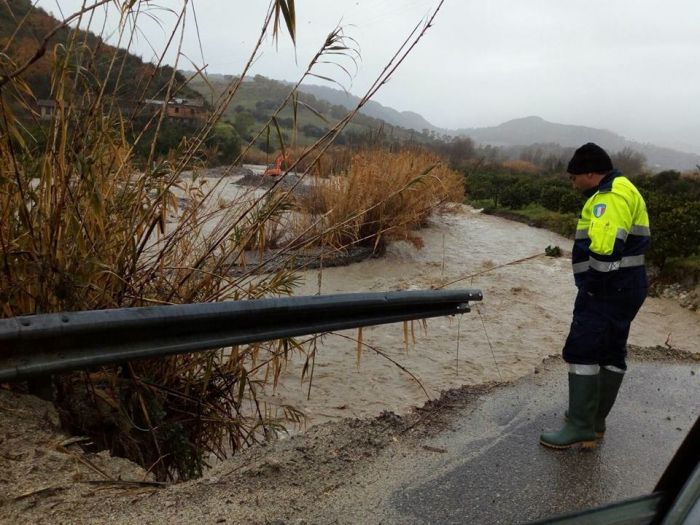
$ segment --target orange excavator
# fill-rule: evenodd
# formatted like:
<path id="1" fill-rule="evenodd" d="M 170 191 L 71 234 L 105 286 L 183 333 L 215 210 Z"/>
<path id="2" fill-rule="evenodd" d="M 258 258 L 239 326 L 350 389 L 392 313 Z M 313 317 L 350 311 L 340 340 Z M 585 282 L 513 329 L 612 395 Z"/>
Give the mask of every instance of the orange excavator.
<path id="1" fill-rule="evenodd" d="M 281 175 L 284 171 L 282 166 L 287 162 L 287 158 L 284 153 L 280 153 L 276 158 L 273 164 L 268 165 L 267 169 L 264 171 L 263 175 L 273 176 L 277 176 Z"/>

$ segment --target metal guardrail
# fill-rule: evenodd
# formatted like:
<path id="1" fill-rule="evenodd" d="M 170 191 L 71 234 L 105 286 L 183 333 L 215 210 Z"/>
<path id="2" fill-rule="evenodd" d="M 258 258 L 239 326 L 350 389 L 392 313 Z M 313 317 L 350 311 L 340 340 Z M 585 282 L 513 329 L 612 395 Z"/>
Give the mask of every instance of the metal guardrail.
<path id="1" fill-rule="evenodd" d="M 64 371 L 119 363 L 135 359 L 155 358 L 176 354 L 345 329 L 463 313 L 469 311 L 469 302 L 482 300 L 482 291 L 471 289 L 326 295 L 149 307 L 128 308 L 26 316 L 0 320 L 0 382 L 10 382 Z"/>

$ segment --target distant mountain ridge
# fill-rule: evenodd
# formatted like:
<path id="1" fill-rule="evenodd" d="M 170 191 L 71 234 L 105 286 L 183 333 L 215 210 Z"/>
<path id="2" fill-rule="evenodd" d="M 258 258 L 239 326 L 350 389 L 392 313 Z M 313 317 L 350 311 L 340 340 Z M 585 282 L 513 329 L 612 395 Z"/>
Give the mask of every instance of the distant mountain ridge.
<path id="1" fill-rule="evenodd" d="M 695 169 L 700 163 L 700 155 L 678 151 L 674 149 L 629 140 L 617 134 L 607 130 L 582 126 L 553 123 L 536 116 L 515 119 L 493 127 L 459 129 L 455 133 L 462 136 L 468 136 L 478 143 L 499 146 L 520 146 L 538 143 L 555 143 L 567 147 L 575 147 L 587 142 L 594 142 L 610 152 L 617 152 L 627 147 L 646 155 L 648 167 L 654 169 L 673 169 L 686 170 Z"/>
<path id="2" fill-rule="evenodd" d="M 681 151 L 671 148 L 629 140 L 613 132 L 603 129 L 549 122 L 538 116 L 532 116 L 510 120 L 497 126 L 477 128 L 465 128 L 450 130 L 437 127 L 417 113 L 410 111 L 399 111 L 370 100 L 360 111 L 365 114 L 385 121 L 390 124 L 419 131 L 428 130 L 442 134 L 457 136 L 468 136 L 478 144 L 498 146 L 525 146 L 536 144 L 554 143 L 566 147 L 575 147 L 587 142 L 594 142 L 612 153 L 628 147 L 645 155 L 650 169 L 666 169 L 691 170 L 700 165 L 700 155 Z M 360 98 L 340 90 L 325 86 L 303 84 L 299 89 L 303 92 L 312 94 L 318 98 L 350 109 L 355 107 Z"/>
<path id="3" fill-rule="evenodd" d="M 380 119 L 389 124 L 419 131 L 426 129 L 442 133 L 448 131 L 436 127 L 419 114 L 411 111 L 399 111 L 381 104 L 370 99 L 360 111 L 365 114 L 374 118 Z M 302 84 L 299 89 L 302 92 L 307 93 L 333 104 L 340 105 L 349 109 L 354 109 L 361 98 L 343 91 L 325 86 L 306 84 Z"/>
<path id="4" fill-rule="evenodd" d="M 456 129 L 456 134 L 469 137 L 478 142 L 498 146 L 514 146 L 535 143 L 557 143 L 562 146 L 579 146 L 584 141 L 596 142 L 605 148 L 619 150 L 629 145 L 627 140 L 620 136 L 607 130 L 576 125 L 568 125 L 549 122 L 538 116 L 530 116 L 522 118 L 514 119 L 493 127 L 471 128 Z"/>

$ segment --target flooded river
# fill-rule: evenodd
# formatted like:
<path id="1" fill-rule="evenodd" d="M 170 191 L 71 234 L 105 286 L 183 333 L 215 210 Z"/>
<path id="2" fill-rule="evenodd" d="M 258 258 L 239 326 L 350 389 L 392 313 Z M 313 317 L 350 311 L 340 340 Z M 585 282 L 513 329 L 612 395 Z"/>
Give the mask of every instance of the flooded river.
<path id="1" fill-rule="evenodd" d="M 483 302 L 473 304 L 472 312 L 455 318 L 428 319 L 426 330 L 419 321 L 414 323 L 415 343 L 410 339 L 406 348 L 403 323 L 363 329 L 363 342 L 375 347 L 412 372 L 423 385 L 385 358 L 366 348 L 357 364 L 357 343 L 340 336 L 326 335 L 318 345 L 310 396 L 307 400 L 308 381 L 299 382 L 304 360 L 297 359 L 289 364 L 279 387 L 268 398 L 276 403 L 290 404 L 303 410 L 312 424 L 338 418 L 376 415 L 385 410 L 401 413 L 428 400 L 424 388 L 431 397 L 439 396 L 440 390 L 490 381 L 510 381 L 532 372 L 547 356 L 559 354 L 568 330 L 575 291 L 568 257 L 552 258 L 544 255 L 545 247 L 557 245 L 568 250 L 571 241 L 548 231 L 484 214 L 465 206 L 459 213 L 435 216 L 421 233 L 425 246 L 419 250 L 405 242 L 392 243 L 384 257 L 340 267 L 306 272 L 297 295 L 310 295 L 319 292 L 324 294 L 350 292 L 430 289 L 460 279 L 447 288 L 480 288 L 483 292 Z M 669 344 L 679 349 L 700 353 L 700 314 L 681 308 L 672 300 L 649 298 L 633 325 L 629 341 L 633 345 L 650 346 Z M 358 330 L 340 332 L 346 337 L 357 338 Z M 519 263 L 508 264 L 531 256 L 535 257 Z"/>
<path id="2" fill-rule="evenodd" d="M 425 244 L 421 250 L 406 242 L 393 242 L 383 257 L 346 266 L 306 271 L 295 295 L 430 289 L 441 287 L 482 289 L 484 300 L 474 304 L 471 313 L 413 323 L 413 336 L 409 329 L 407 346 L 403 323 L 363 328 L 362 342 L 384 353 L 383 357 L 365 346 L 358 364 L 357 329 L 326 335 L 318 343 L 310 392 L 308 377 L 301 381 L 305 358 L 301 355 L 289 362 L 275 391 L 269 390 L 264 399 L 273 405 L 291 405 L 304 411 L 309 425 L 339 418 L 372 416 L 387 410 L 402 414 L 446 389 L 492 381 L 511 381 L 534 371 L 547 356 L 559 355 L 570 323 L 575 292 L 569 257 L 553 258 L 543 255 L 547 246 L 558 246 L 568 252 L 571 241 L 554 233 L 479 212 L 465 205 L 453 213 L 432 216 L 428 227 L 418 232 Z M 670 299 L 648 298 L 632 326 L 629 343 L 641 346 L 669 345 L 682 350 L 700 353 L 700 314 L 682 308 Z M 262 190 L 236 185 L 237 177 L 222 181 L 210 179 L 211 186 L 218 182 L 216 200 L 237 201 L 244 195 L 259 195 Z M 390 361 L 387 357 L 409 370 L 415 378 Z"/>

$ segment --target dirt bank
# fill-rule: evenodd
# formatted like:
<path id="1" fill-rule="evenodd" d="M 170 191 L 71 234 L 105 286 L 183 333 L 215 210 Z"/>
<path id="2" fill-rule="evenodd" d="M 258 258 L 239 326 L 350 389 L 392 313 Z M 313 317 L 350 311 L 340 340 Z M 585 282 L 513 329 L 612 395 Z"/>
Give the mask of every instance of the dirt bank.
<path id="1" fill-rule="evenodd" d="M 303 434 L 250 449 L 207 472 L 204 478 L 179 485 L 163 486 L 150 482 L 143 470 L 124 460 L 83 453 L 74 441 L 57 430 L 55 412 L 49 404 L 32 397 L 0 391 L 0 470 L 3 474 L 0 502 L 0 521 L 4 523 L 105 523 L 304 523 L 309 516 L 326 516 L 308 523 L 331 523 L 329 516 L 342 523 L 351 523 L 352 518 L 343 519 L 342 508 L 355 498 L 365 497 L 366 485 L 385 479 L 380 485 L 394 486 L 406 474 L 399 466 L 403 458 L 432 457 L 438 459 L 448 451 L 434 439 L 445 432 L 448 440 L 456 418 L 469 414 L 477 402 L 498 394 L 503 388 L 494 382 L 476 386 L 467 386 L 443 392 L 439 398 L 402 416 L 387 411 L 374 418 L 350 419 L 318 425 Z M 697 365 L 696 355 L 662 348 L 632 348 L 632 357 L 638 362 L 659 361 L 686 364 L 693 375 Z M 541 363 L 534 376 L 536 385 L 557 379 L 563 368 L 559 358 L 550 358 Z M 387 462 L 396 466 L 396 473 L 387 472 Z M 362 509 L 364 504 L 356 499 L 352 506 Z M 387 495 L 376 494 L 376 498 L 386 500 Z"/>
<path id="2" fill-rule="evenodd" d="M 196 511 L 203 505 L 212 506 L 202 513 L 213 522 L 218 522 L 217 511 L 223 520 L 232 523 L 266 523 L 314 504 L 315 499 L 343 484 L 346 477 L 362 470 L 382 450 L 400 440 L 406 443 L 443 429 L 450 411 L 466 406 L 473 398 L 494 388 L 494 383 L 475 387 L 466 387 L 445 393 L 438 399 L 403 417 L 390 412 L 368 419 L 351 419 L 315 426 L 306 433 L 247 450 L 209 471 L 203 479 L 169 487 L 154 482 L 144 470 L 126 460 L 108 457 L 105 453 L 88 455 L 78 447 L 81 440 L 66 435 L 58 428 L 58 417 L 52 405 L 32 396 L 0 391 L 0 463 L 2 494 L 0 498 L 0 522 L 56 523 L 125 522 L 160 523 L 173 519 L 179 523 L 190 522 L 180 514 L 185 507 Z M 140 508 L 133 515 L 131 505 Z"/>

